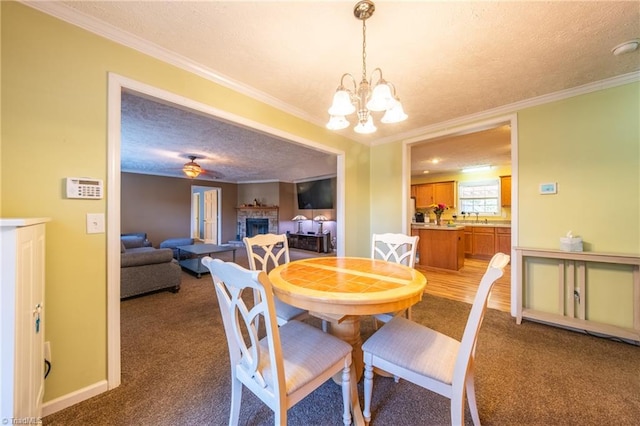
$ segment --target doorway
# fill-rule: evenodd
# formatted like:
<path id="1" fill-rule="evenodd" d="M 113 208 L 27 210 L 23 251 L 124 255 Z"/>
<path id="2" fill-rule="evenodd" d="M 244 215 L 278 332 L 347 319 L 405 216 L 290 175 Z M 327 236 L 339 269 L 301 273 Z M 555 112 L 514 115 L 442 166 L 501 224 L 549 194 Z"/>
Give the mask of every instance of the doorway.
<path id="1" fill-rule="evenodd" d="M 212 244 L 220 244 L 221 226 L 221 188 L 193 185 L 191 188 L 192 203 L 191 208 L 191 236 L 194 240 Z"/>
<path id="2" fill-rule="evenodd" d="M 108 74 L 108 113 L 107 194 L 107 262 L 107 389 L 112 389 L 121 385 L 120 306 L 120 231 L 121 227 L 120 210 L 121 186 L 121 114 L 122 92 L 128 90 L 152 97 L 246 127 L 275 136 L 284 140 L 335 155 L 337 160 L 336 172 L 337 180 L 336 220 L 337 248 L 338 255 L 344 255 L 345 245 L 345 176 L 346 172 L 345 151 L 319 144 L 315 141 L 282 131 L 227 112 L 113 73 Z M 218 213 L 220 210 L 220 203 L 218 203 Z"/>

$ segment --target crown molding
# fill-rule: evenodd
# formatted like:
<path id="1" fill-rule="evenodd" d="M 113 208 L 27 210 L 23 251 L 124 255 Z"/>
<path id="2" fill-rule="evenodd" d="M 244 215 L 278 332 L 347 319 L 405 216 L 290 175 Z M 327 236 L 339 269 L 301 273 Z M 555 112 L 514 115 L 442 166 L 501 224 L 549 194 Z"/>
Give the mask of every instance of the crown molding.
<path id="1" fill-rule="evenodd" d="M 30 0 L 18 0 L 23 4 L 95 34 L 192 73 L 313 124 L 324 128 L 324 124 L 303 111 L 274 97 L 217 72 L 192 60 L 90 16 L 75 10 L 59 2 Z M 514 113 L 520 110 L 626 84 L 640 81 L 640 70 L 630 73 L 543 95 L 427 126 L 402 133 L 369 141 L 351 138 L 349 139 L 367 146 L 373 146 L 412 139 L 448 128 L 486 119 L 494 116 Z"/>
<path id="2" fill-rule="evenodd" d="M 305 112 L 266 93 L 244 84 L 181 55 L 150 42 L 142 38 L 99 20 L 93 17 L 73 9 L 59 2 L 30 0 L 18 0 L 22 3 L 32 8 L 117 43 L 125 46 L 194 74 L 292 115 L 319 126 L 324 127 L 324 123 L 321 123 L 316 119 Z"/>
<path id="3" fill-rule="evenodd" d="M 497 116 L 502 115 L 512 114 L 524 109 L 558 101 L 581 95 L 640 81 L 640 71 L 633 72 L 571 88 L 527 99 L 488 110 L 438 123 L 386 138 L 377 139 L 370 144 L 372 146 L 401 141 L 409 139 L 416 140 L 422 136 L 473 122 L 484 120 Z"/>

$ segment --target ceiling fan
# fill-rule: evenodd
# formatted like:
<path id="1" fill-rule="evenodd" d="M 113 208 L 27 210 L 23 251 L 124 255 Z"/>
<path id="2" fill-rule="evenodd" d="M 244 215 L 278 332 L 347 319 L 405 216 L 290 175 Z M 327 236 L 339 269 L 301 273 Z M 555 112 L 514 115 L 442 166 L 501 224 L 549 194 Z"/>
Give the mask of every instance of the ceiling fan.
<path id="1" fill-rule="evenodd" d="M 191 154 L 185 155 L 190 161 L 184 164 L 182 168 L 182 172 L 189 178 L 194 179 L 199 176 L 204 174 L 214 179 L 220 178 L 222 176 L 220 174 L 205 170 L 194 160 L 205 158 Z"/>

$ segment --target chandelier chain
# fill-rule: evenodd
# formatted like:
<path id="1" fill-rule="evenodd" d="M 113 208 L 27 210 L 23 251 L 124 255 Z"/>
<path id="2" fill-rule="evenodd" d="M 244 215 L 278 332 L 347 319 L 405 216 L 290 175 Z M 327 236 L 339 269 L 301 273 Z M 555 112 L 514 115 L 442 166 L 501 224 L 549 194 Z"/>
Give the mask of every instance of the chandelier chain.
<path id="1" fill-rule="evenodd" d="M 366 72 L 366 19 L 362 19 L 363 24 L 363 28 L 362 33 L 363 31 L 362 56 L 362 81 L 366 81 L 367 77 Z"/>

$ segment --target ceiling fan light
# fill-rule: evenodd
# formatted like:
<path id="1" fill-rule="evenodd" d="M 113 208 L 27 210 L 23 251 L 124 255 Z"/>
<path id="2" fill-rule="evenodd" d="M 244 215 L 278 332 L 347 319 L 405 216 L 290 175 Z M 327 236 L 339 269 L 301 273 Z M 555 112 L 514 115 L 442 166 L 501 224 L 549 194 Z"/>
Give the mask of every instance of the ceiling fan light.
<path id="1" fill-rule="evenodd" d="M 346 90 L 340 89 L 335 92 L 333 99 L 333 103 L 327 112 L 332 116 L 345 116 L 355 112 L 355 107 L 351 101 L 350 93 Z"/>
<path id="2" fill-rule="evenodd" d="M 330 118 L 329 122 L 327 123 L 326 127 L 331 130 L 340 130 L 348 127 L 349 123 L 344 116 L 340 115 L 331 115 Z"/>
<path id="3" fill-rule="evenodd" d="M 404 111 L 400 101 L 396 101 L 396 103 L 389 109 L 385 113 L 380 122 L 387 124 L 400 122 L 406 120 L 408 116 Z"/>
<path id="4" fill-rule="evenodd" d="M 194 178 L 198 176 L 202 173 L 202 169 L 200 165 L 199 165 L 193 161 L 190 161 L 184 165 L 182 169 L 186 176 L 190 178 Z"/>
<path id="5" fill-rule="evenodd" d="M 368 115 L 366 121 L 361 121 L 354 127 L 354 131 L 360 134 L 369 134 L 374 133 L 377 129 L 374 124 L 371 115 Z"/>
<path id="6" fill-rule="evenodd" d="M 385 82 L 381 82 L 375 86 L 373 90 L 369 101 L 367 102 L 366 107 L 371 111 L 383 111 L 387 110 L 393 106 L 396 101 L 393 96 L 391 90 L 390 86 Z"/>

